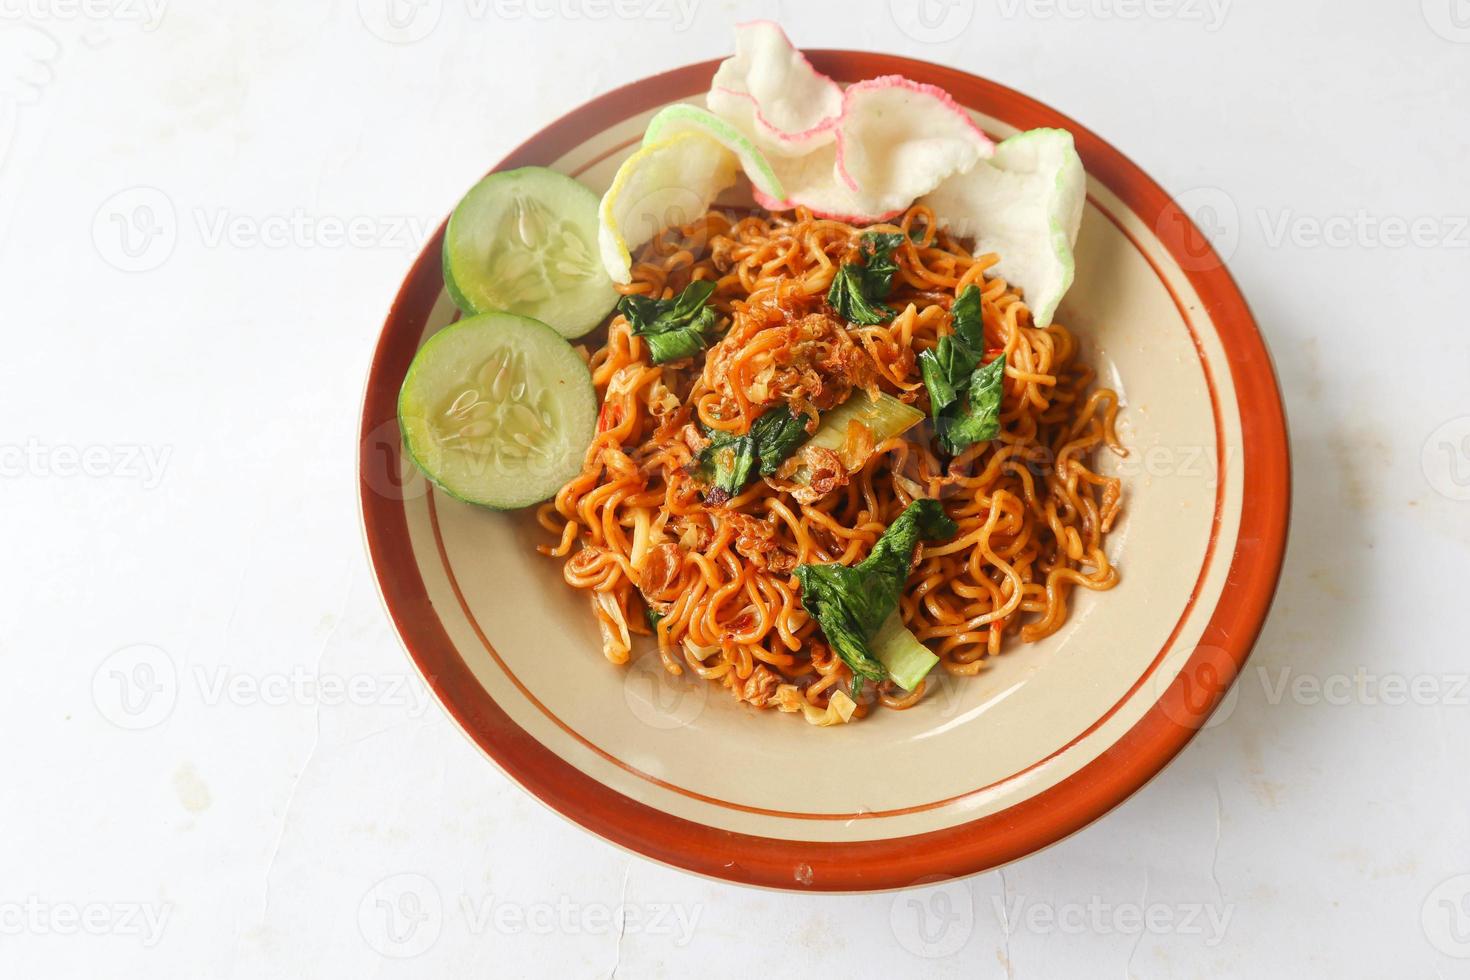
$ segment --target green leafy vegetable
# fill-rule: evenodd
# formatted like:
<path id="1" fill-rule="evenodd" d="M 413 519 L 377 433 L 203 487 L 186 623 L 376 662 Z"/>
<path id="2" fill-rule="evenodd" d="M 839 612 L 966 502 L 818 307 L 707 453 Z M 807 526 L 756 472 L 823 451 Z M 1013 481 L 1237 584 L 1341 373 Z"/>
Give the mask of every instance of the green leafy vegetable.
<path id="1" fill-rule="evenodd" d="M 712 486 L 705 498 L 708 503 L 719 504 L 738 494 L 756 471 L 763 475 L 772 475 L 806 438 L 809 419 L 807 415 L 792 412 L 788 407 L 778 407 L 763 413 L 743 437 L 721 432 L 712 433 L 710 444 L 701 451 L 699 459 L 700 470 Z"/>
<path id="2" fill-rule="evenodd" d="M 645 338 L 649 346 L 653 363 L 663 363 L 693 356 L 706 346 L 701 329 L 696 325 L 661 334 L 651 335 Z"/>
<path id="3" fill-rule="evenodd" d="M 664 300 L 638 295 L 625 296 L 618 303 L 617 309 L 627 318 L 634 335 L 642 337 L 648 345 L 653 363 L 661 363 L 691 356 L 706 346 L 708 333 L 716 321 L 718 313 L 706 304 L 715 288 L 715 282 L 700 279 L 690 283 L 679 295 Z"/>
<path id="4" fill-rule="evenodd" d="M 938 424 L 946 409 L 957 402 L 971 373 L 979 362 L 984 346 L 979 289 L 971 284 L 958 297 L 951 308 L 953 332 L 940 338 L 937 347 L 920 353 L 919 360 L 922 375 L 930 395 L 931 413 Z"/>
<path id="5" fill-rule="evenodd" d="M 714 432 L 711 441 L 701 452 L 699 458 L 699 470 L 712 487 L 705 495 L 706 503 L 721 504 L 738 494 L 750 478 L 751 472 L 759 463 L 755 442 L 749 435 L 735 436 L 722 432 Z"/>
<path id="6" fill-rule="evenodd" d="M 975 370 L 970 379 L 968 399 L 962 411 L 954 417 L 948 428 L 941 436 L 951 454 L 957 453 L 971 445 L 995 438 L 1001 429 L 999 420 L 1003 389 L 1003 382 L 1006 359 L 1003 353 L 999 358 Z"/>
<path id="7" fill-rule="evenodd" d="M 958 529 L 937 500 L 923 499 L 913 501 L 879 538 L 866 560 L 852 567 L 835 564 L 802 564 L 793 571 L 801 584 L 803 606 L 818 622 L 829 643 L 854 673 L 855 681 L 863 679 L 880 681 L 889 674 L 869 644 L 895 610 L 919 540 L 952 537 Z"/>
<path id="8" fill-rule="evenodd" d="M 948 454 L 955 455 L 971 445 L 994 438 L 999 433 L 999 418 L 1005 363 L 1005 355 L 988 364 L 980 365 L 984 349 L 983 325 L 979 289 L 972 284 L 961 293 L 952 307 L 953 332 L 941 338 L 937 346 L 920 354 L 919 361 L 922 376 L 930 397 L 932 415 L 941 446 Z"/>
<path id="9" fill-rule="evenodd" d="M 960 338 L 977 359 L 984 349 L 983 321 L 980 290 L 972 283 L 958 296 L 951 309 L 953 336 Z"/>
<path id="10" fill-rule="evenodd" d="M 840 316 L 852 323 L 863 325 L 877 325 L 892 319 L 896 312 L 879 302 L 891 293 L 893 279 L 898 267 L 891 254 L 904 240 L 903 234 L 870 232 L 863 235 L 859 245 L 859 258 L 840 267 L 829 289 L 828 302 Z"/>
<path id="11" fill-rule="evenodd" d="M 645 612 L 646 621 L 649 627 L 656 632 L 659 623 L 666 615 L 650 607 L 646 607 Z"/>
<path id="12" fill-rule="evenodd" d="M 922 377 L 930 396 L 931 414 L 937 423 L 947 409 L 958 400 L 958 395 L 950 379 L 960 373 L 956 368 L 955 360 L 956 356 L 955 347 L 950 336 L 943 336 L 936 348 L 920 352 L 919 363 Z"/>
<path id="13" fill-rule="evenodd" d="M 809 416 L 792 412 L 788 407 L 769 410 L 758 418 L 752 425 L 749 436 L 754 441 L 761 474 L 767 476 L 774 474 L 781 465 L 806 439 L 810 420 Z"/>
<path id="14" fill-rule="evenodd" d="M 898 272 L 898 266 L 891 253 L 904 242 L 905 236 L 901 233 L 870 232 L 863 235 L 860 241 L 860 249 L 864 259 L 862 282 L 864 295 L 873 299 L 886 299 L 892 289 L 893 276 Z"/>
<path id="15" fill-rule="evenodd" d="M 874 305 L 868 301 L 864 294 L 862 284 L 862 267 L 857 263 L 845 263 L 837 272 L 828 293 L 828 301 L 838 315 L 852 323 L 862 325 L 877 325 L 885 322 L 893 317 L 894 311 L 881 304 Z"/>

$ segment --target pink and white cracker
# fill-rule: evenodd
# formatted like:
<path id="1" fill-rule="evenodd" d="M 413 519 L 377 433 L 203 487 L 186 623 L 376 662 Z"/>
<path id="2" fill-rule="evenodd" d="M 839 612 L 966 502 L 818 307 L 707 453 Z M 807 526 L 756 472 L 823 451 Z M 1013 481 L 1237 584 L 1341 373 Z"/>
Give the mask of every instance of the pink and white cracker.
<path id="1" fill-rule="evenodd" d="M 708 109 L 741 128 L 769 156 L 800 156 L 833 140 L 833 131 L 842 108 L 842 89 L 830 78 L 818 72 L 775 23 L 768 21 L 754 21 L 737 26 L 735 54 L 719 65 L 706 98 Z"/>
<path id="2" fill-rule="evenodd" d="M 775 24 L 763 21 L 739 26 L 735 54 L 720 65 L 707 98 L 709 108 L 743 133 L 764 153 L 786 196 L 778 199 L 769 192 L 770 180 L 757 180 L 756 200 L 771 211 L 804 206 L 820 216 L 861 224 L 891 219 L 953 174 L 963 172 L 991 155 L 995 147 L 966 112 L 944 90 L 892 75 L 857 83 L 844 91 L 831 79 L 819 73 Z"/>

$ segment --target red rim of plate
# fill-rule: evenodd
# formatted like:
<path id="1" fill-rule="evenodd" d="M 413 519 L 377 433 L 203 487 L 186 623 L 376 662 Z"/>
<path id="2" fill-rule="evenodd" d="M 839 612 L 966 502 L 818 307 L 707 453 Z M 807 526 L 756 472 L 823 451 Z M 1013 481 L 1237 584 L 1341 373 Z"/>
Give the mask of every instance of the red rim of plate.
<path id="1" fill-rule="evenodd" d="M 960 103 L 1023 129 L 1053 126 L 1071 131 L 1087 170 L 1153 230 L 1190 282 L 1220 337 L 1228 370 L 1240 410 L 1245 493 L 1226 586 L 1195 649 L 1177 677 L 1130 730 L 1080 770 L 1033 797 L 993 814 L 940 830 L 884 840 L 819 842 L 765 838 L 707 826 L 637 802 L 576 769 L 514 723 L 470 672 L 433 609 L 415 560 L 401 498 L 385 490 L 380 474 L 397 474 L 396 395 L 443 284 L 440 263 L 444 224 L 418 257 L 390 310 L 372 361 L 364 400 L 359 449 L 359 496 L 369 554 L 387 609 L 409 653 L 443 705 L 468 735 L 516 782 L 554 810 L 600 837 L 654 860 L 719 879 L 759 886 L 809 891 L 863 891 L 908 887 L 924 881 L 983 872 L 1024 856 L 1074 833 L 1123 801 L 1168 764 L 1210 716 L 1243 667 L 1268 612 L 1283 561 L 1290 504 L 1290 463 L 1286 420 L 1270 356 L 1242 294 L 1207 240 L 1167 193 L 1117 150 L 1057 111 L 1004 86 L 948 67 L 891 55 L 835 50 L 806 52 L 816 68 L 843 83 L 894 73 L 946 89 Z M 561 117 L 512 152 L 492 170 L 550 163 L 613 121 L 704 91 L 718 60 L 669 71 L 614 90 Z"/>

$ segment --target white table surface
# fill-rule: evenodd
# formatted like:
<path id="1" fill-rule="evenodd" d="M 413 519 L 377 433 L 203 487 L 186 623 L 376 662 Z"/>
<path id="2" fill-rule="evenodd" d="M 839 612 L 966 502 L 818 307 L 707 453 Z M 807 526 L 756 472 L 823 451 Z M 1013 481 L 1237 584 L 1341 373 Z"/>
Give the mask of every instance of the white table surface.
<path id="1" fill-rule="evenodd" d="M 383 0 L 0 0 L 0 522 L 0 708 L 7 744 L 0 812 L 0 974 L 13 977 L 826 976 L 1450 977 L 1470 970 L 1470 762 L 1465 570 L 1470 551 L 1470 192 L 1470 5 L 1463 0 L 933 0 L 922 22 L 911 1 L 844 3 L 689 0 L 416 0 L 394 35 Z M 1231 708 L 1135 798 L 1071 839 L 1005 869 L 927 892 L 843 897 L 786 895 L 709 882 L 626 855 L 551 814 L 489 765 L 425 694 L 383 611 L 366 561 L 355 500 L 355 427 L 368 360 L 385 311 L 421 240 L 488 165 L 548 121 L 607 89 L 664 68 L 728 53 L 735 20 L 778 17 L 800 45 L 891 50 L 958 66 L 1029 92 L 1098 131 L 1193 208 L 1214 230 L 1274 352 L 1293 427 L 1296 490 L 1290 550 L 1276 606 Z"/>

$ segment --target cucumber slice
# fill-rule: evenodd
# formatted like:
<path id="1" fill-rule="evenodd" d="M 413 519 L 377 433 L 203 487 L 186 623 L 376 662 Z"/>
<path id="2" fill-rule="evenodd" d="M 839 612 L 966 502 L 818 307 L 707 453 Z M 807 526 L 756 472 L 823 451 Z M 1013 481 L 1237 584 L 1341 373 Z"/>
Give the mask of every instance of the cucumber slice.
<path id="1" fill-rule="evenodd" d="M 598 197 L 580 182 L 544 167 L 527 167 L 489 175 L 472 189 L 456 207 L 448 223 L 443 250 L 444 279 L 452 300 L 467 314 L 503 311 L 539 319 L 567 338 L 580 337 L 596 327 L 610 311 L 618 296 L 598 257 Z"/>
<path id="2" fill-rule="evenodd" d="M 398 403 L 398 418 L 409 456 L 433 483 L 457 499 L 497 509 L 521 508 L 550 498 L 579 471 L 596 429 L 597 402 L 588 367 L 570 345 L 545 323 L 508 313 L 488 313 L 459 321 L 434 334 L 417 353 L 405 377 Z"/>

